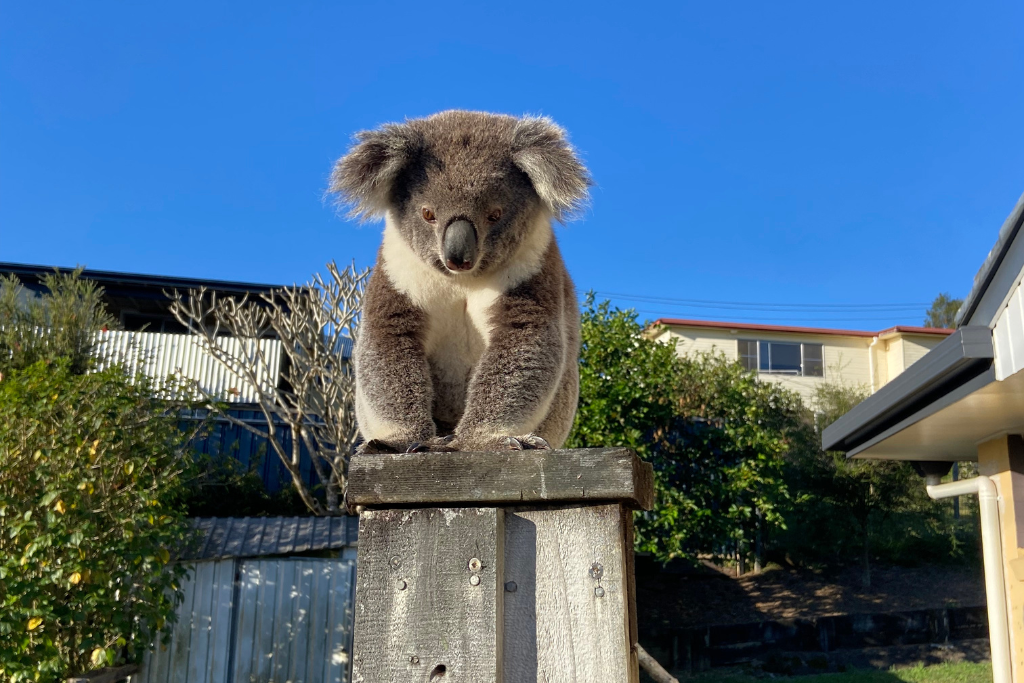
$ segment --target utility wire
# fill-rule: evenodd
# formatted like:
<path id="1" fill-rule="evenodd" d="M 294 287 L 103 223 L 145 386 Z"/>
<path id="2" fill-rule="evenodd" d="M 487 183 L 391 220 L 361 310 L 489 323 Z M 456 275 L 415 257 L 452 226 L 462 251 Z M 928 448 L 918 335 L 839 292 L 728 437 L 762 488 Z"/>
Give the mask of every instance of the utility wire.
<path id="1" fill-rule="evenodd" d="M 890 326 L 899 325 L 919 325 L 919 323 L 895 323 L 892 316 L 876 317 L 825 318 L 774 318 L 739 316 L 730 316 L 728 321 L 706 320 L 695 319 L 695 322 L 740 322 L 763 323 L 774 323 L 785 324 L 797 322 L 819 323 L 826 322 L 843 322 L 847 323 L 876 322 L 888 322 Z M 633 309 L 638 313 L 648 314 L 660 317 L 674 317 L 661 310 Z"/>
<path id="2" fill-rule="evenodd" d="M 835 312 L 870 312 L 914 310 L 927 310 L 931 303 L 886 303 L 864 304 L 836 304 L 756 302 L 674 298 L 596 291 L 597 296 L 633 301 L 699 308 L 744 308 L 750 310 L 760 309 L 773 310 L 783 310 Z"/>

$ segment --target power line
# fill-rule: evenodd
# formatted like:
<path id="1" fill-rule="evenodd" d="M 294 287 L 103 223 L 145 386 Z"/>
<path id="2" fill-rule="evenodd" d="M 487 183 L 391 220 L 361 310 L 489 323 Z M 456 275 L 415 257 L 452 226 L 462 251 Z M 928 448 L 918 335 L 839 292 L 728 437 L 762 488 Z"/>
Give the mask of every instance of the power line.
<path id="1" fill-rule="evenodd" d="M 753 310 L 810 312 L 814 311 L 839 313 L 844 312 L 878 312 L 889 311 L 894 312 L 927 310 L 931 303 L 887 303 L 865 304 L 837 304 L 746 302 L 738 301 L 673 298 L 597 291 L 598 296 L 633 301 L 685 307 L 733 310 L 739 309 Z"/>
<path id="2" fill-rule="evenodd" d="M 697 322 L 740 322 L 763 323 L 782 323 L 805 322 L 813 323 L 834 322 L 856 323 L 861 322 L 888 322 L 894 325 L 907 323 L 892 323 L 894 317 L 890 316 L 880 317 L 875 316 L 869 317 L 827 318 L 772 318 L 741 316 L 730 316 L 729 321 L 697 320 Z M 664 310 L 632 309 L 638 313 L 650 314 L 660 317 L 668 317 Z"/>

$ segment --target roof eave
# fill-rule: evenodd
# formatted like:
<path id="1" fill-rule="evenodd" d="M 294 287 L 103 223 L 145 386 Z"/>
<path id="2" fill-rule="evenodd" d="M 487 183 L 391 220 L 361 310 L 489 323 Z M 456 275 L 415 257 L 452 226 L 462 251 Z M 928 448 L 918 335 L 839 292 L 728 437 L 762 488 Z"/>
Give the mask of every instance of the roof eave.
<path id="1" fill-rule="evenodd" d="M 994 355 L 991 331 L 987 326 L 968 326 L 957 330 L 899 376 L 881 388 L 823 431 L 822 436 L 822 449 L 850 452 L 889 429 L 924 411 L 927 406 L 978 376 L 992 366 Z"/>

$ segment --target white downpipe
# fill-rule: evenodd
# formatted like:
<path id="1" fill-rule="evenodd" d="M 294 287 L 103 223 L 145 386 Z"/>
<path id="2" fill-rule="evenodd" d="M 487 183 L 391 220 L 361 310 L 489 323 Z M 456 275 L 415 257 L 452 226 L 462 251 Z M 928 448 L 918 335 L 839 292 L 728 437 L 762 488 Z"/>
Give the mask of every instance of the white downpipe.
<path id="1" fill-rule="evenodd" d="M 876 390 L 875 368 L 876 366 L 874 358 L 874 349 L 879 340 L 879 336 L 875 336 L 868 348 L 869 356 L 869 373 L 871 394 L 874 394 Z"/>
<path id="2" fill-rule="evenodd" d="M 977 494 L 979 498 L 987 605 L 993 675 L 993 683 L 1011 683 L 1011 656 L 1000 529 L 997 491 L 993 482 L 987 476 L 978 476 L 973 478 L 944 484 L 926 485 L 927 494 L 934 499 Z"/>

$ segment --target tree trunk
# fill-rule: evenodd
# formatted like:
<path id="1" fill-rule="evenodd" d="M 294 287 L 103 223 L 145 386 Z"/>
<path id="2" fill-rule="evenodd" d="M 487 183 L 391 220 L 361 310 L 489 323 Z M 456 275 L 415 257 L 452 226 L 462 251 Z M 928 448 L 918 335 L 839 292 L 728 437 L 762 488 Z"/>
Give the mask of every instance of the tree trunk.
<path id="1" fill-rule="evenodd" d="M 869 525 L 866 523 L 862 525 L 863 531 L 862 585 L 863 589 L 869 589 L 871 585 L 870 547 L 870 540 Z"/>
<path id="2" fill-rule="evenodd" d="M 755 511 L 755 542 L 754 565 L 754 573 L 759 574 L 762 570 L 763 547 L 762 522 L 762 514 L 758 507 Z"/>
<path id="3" fill-rule="evenodd" d="M 960 520 L 960 496 L 956 496 L 952 498 L 954 520 Z M 959 481 L 959 462 L 954 462 L 952 469 L 952 481 Z"/>

